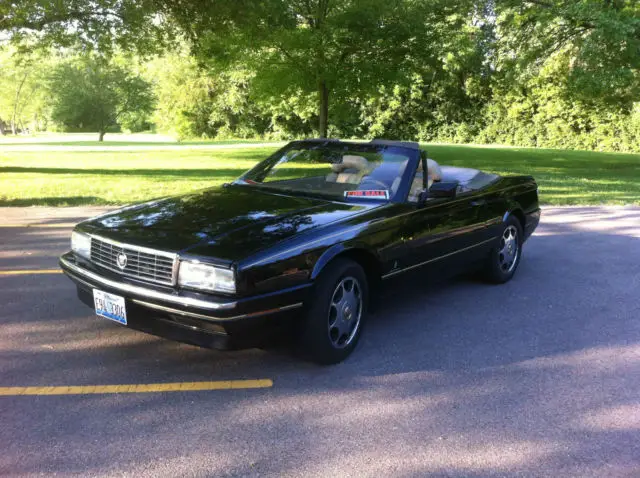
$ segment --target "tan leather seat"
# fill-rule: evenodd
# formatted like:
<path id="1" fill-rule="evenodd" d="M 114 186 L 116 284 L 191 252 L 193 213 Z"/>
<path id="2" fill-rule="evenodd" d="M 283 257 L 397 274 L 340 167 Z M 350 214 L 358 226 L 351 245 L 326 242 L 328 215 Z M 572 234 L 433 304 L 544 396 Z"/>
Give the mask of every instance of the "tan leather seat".
<path id="1" fill-rule="evenodd" d="M 428 157 L 427 161 L 428 183 L 428 187 L 430 188 L 433 182 L 438 182 L 442 180 L 442 172 L 440 167 L 438 163 Z"/>
<path id="2" fill-rule="evenodd" d="M 438 163 L 428 157 L 427 162 L 427 171 L 428 175 L 427 188 L 430 188 L 433 182 L 438 182 L 442 180 L 442 172 Z M 422 178 L 423 178 L 421 162 L 420 163 L 412 184 L 408 197 L 408 200 L 414 202 L 418 200 L 418 196 L 423 188 Z"/>
<path id="3" fill-rule="evenodd" d="M 341 163 L 335 163 L 331 165 L 332 171 L 326 178 L 326 182 L 332 182 L 354 184 L 359 184 L 363 176 L 369 172 L 369 164 L 365 157 L 354 155 L 343 155 Z"/>

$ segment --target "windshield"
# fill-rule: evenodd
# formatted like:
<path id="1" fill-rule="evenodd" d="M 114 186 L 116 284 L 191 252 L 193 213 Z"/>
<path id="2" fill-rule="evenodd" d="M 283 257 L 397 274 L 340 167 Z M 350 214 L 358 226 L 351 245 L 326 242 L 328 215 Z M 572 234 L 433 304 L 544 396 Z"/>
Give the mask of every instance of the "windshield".
<path id="1" fill-rule="evenodd" d="M 297 192 L 327 196 L 340 200 L 350 199 L 385 200 L 392 199 L 397 192 L 406 167 L 409 161 L 409 153 L 402 148 L 366 144 L 328 143 L 317 144 L 311 143 L 294 143 L 291 147 L 285 148 L 259 164 L 236 181 L 235 184 L 254 185 L 284 192 Z"/>

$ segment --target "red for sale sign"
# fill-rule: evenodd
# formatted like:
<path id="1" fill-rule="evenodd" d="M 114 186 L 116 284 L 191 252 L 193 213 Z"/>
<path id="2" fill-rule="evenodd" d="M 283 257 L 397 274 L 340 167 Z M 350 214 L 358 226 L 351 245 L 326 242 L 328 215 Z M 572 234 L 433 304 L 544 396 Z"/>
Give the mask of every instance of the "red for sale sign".
<path id="1" fill-rule="evenodd" d="M 385 199 L 389 199 L 389 190 L 354 190 L 352 191 L 345 191 L 344 196 L 348 198 L 362 198 Z"/>

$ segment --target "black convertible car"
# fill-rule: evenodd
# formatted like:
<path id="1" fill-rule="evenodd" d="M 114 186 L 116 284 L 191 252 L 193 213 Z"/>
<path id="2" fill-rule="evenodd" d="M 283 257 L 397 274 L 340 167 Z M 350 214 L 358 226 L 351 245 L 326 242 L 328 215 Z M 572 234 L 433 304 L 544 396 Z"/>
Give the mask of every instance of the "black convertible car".
<path id="1" fill-rule="evenodd" d="M 224 348 L 248 346 L 268 332 L 284 326 L 295 332 L 301 351 L 318 363 L 336 363 L 347 357 L 356 347 L 371 299 L 384 281 L 416 268 L 471 266 L 481 265 L 487 278 L 500 284 L 512 278 L 522 257 L 522 245 L 538 225 L 540 214 L 536 182 L 529 176 L 504 177 L 466 168 L 440 166 L 414 143 L 376 140 L 367 143 L 324 140 L 293 141 L 228 185 L 127 207 L 77 224 L 71 236 L 72 250 L 59 258 L 62 269 L 77 285 L 79 297 L 99 315 L 146 332 L 206 347 Z"/>

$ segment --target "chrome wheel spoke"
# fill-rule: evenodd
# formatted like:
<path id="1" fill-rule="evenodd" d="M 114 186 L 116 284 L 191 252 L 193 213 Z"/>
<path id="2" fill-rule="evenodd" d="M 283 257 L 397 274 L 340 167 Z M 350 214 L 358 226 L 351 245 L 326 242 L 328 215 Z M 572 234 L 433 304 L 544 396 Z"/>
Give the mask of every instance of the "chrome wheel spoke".
<path id="1" fill-rule="evenodd" d="M 333 303 L 330 307 L 329 314 L 329 326 L 330 328 L 334 326 L 338 320 L 338 310 L 334 304 Z"/>
<path id="2" fill-rule="evenodd" d="M 329 337 L 334 347 L 338 348 L 342 348 L 348 345 L 354 338 L 359 327 L 362 310 L 362 296 L 359 282 L 354 277 L 348 277 L 341 280 L 336 287 L 332 296 L 329 307 L 328 326 Z"/>
<path id="3" fill-rule="evenodd" d="M 501 238 L 500 248 L 498 253 L 499 267 L 505 272 L 511 272 L 515 266 L 519 255 L 519 245 L 516 226 L 510 225 L 505 230 Z"/>
<path id="4" fill-rule="evenodd" d="M 344 284 L 340 283 L 336 289 L 333 295 L 332 299 L 332 303 L 337 305 L 338 304 L 342 302 L 344 294 Z"/>

